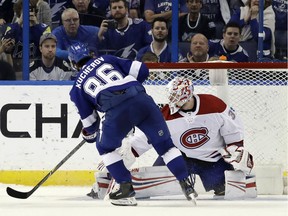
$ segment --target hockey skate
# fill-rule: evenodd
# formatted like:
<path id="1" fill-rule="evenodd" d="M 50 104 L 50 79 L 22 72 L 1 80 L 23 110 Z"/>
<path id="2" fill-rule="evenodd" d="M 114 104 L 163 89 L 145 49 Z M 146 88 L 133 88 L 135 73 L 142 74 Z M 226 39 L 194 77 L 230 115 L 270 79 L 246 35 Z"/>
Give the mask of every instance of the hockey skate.
<path id="1" fill-rule="evenodd" d="M 131 182 L 127 182 L 125 183 L 121 183 L 119 188 L 117 191 L 113 192 L 112 191 L 109 195 L 110 200 L 113 205 L 122 206 L 136 206 L 137 204 L 135 197 L 135 192 L 134 190 Z"/>
<path id="2" fill-rule="evenodd" d="M 196 198 L 198 195 L 196 191 L 195 192 L 194 187 L 189 178 L 185 178 L 187 179 L 184 179 L 180 181 L 180 185 L 184 194 L 186 197 L 188 201 L 192 201 L 192 202 L 196 207 Z"/>

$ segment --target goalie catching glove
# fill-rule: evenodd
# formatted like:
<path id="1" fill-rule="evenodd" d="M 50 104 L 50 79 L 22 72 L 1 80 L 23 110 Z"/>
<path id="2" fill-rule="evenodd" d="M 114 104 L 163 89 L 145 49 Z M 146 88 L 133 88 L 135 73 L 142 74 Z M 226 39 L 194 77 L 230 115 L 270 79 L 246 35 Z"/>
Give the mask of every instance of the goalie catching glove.
<path id="1" fill-rule="evenodd" d="M 250 174 L 251 171 L 254 165 L 253 158 L 253 156 L 246 150 L 245 150 L 243 146 L 231 145 L 218 151 L 222 156 L 225 161 L 233 166 L 235 170 L 240 170 L 244 172 L 246 174 Z"/>

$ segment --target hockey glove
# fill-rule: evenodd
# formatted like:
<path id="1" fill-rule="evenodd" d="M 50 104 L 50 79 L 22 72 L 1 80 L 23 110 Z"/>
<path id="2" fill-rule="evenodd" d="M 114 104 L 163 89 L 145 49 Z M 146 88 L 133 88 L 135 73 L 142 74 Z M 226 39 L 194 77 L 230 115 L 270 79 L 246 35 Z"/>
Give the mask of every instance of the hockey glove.
<path id="1" fill-rule="evenodd" d="M 219 150 L 219 151 L 226 162 L 232 164 L 235 170 L 240 170 L 247 174 L 249 174 L 254 166 L 253 157 L 250 153 L 241 146 L 241 147 L 235 145 L 231 145 Z"/>
<path id="2" fill-rule="evenodd" d="M 91 134 L 90 134 L 86 131 L 83 129 L 82 130 L 82 136 L 84 140 L 85 140 L 89 143 L 94 143 L 96 142 L 96 138 L 98 133 L 97 131 Z"/>

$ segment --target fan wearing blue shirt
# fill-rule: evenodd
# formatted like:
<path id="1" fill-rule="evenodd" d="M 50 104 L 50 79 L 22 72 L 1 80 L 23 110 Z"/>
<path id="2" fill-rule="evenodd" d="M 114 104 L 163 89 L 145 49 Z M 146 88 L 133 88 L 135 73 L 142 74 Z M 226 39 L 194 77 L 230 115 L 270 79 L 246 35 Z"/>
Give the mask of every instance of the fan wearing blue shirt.
<path id="1" fill-rule="evenodd" d="M 156 54 L 158 56 L 159 62 L 171 62 L 171 48 L 168 44 L 167 42 L 168 32 L 168 25 L 167 20 L 161 17 L 155 18 L 152 24 L 152 30 L 153 40 L 150 44 L 150 45 L 146 46 L 139 50 L 136 59 L 140 61 L 143 55 L 147 52 L 152 52 Z M 178 54 L 179 61 L 183 59 L 182 54 Z"/>
<path id="2" fill-rule="evenodd" d="M 124 0 L 111 0 L 110 3 L 111 12 L 111 16 L 114 20 L 103 20 L 99 30 L 98 37 L 100 44 L 100 48 L 103 50 L 108 50 L 113 51 L 112 54 L 117 56 L 123 58 L 134 60 L 136 57 L 137 53 L 141 48 L 146 46 L 150 44 L 152 40 L 151 29 L 151 25 L 142 19 L 135 18 L 135 19 L 128 18 L 128 3 Z"/>
<path id="3" fill-rule="evenodd" d="M 85 43 L 89 49 L 91 53 L 98 54 L 97 41 L 97 37 L 99 28 L 95 26 L 84 25 L 80 25 L 79 15 L 77 11 L 73 8 L 69 8 L 64 10 L 61 16 L 62 21 L 63 25 L 55 28 L 52 32 L 56 37 L 58 42 L 57 43 L 56 56 L 64 60 L 68 60 L 68 48 L 72 45 L 78 42 Z"/>
<path id="4" fill-rule="evenodd" d="M 247 52 L 244 48 L 239 45 L 241 30 L 240 26 L 236 23 L 232 22 L 228 22 L 230 23 L 226 24 L 223 30 L 223 39 L 221 40 L 210 40 L 209 43 L 209 56 L 212 57 L 224 55 L 227 59 L 227 61 L 242 62 L 247 62 L 249 61 L 249 57 Z"/>

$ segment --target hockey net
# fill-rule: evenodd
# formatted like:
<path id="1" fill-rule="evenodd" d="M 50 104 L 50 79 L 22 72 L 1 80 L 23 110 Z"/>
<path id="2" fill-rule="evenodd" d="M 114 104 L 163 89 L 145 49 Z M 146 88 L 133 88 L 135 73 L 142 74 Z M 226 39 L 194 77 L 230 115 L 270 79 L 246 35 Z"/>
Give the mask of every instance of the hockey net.
<path id="1" fill-rule="evenodd" d="M 144 83 L 147 91 L 160 106 L 168 102 L 165 87 L 175 76 L 183 76 L 192 79 L 196 93 L 207 93 L 215 95 L 221 98 L 230 106 L 234 108 L 241 117 L 245 128 L 244 141 L 246 149 L 253 154 L 255 165 L 281 165 L 284 172 L 288 170 L 287 156 L 288 136 L 288 88 L 287 84 L 288 80 L 287 64 L 283 63 L 234 63 L 213 62 L 209 63 L 152 63 L 148 64 L 150 75 L 149 79 Z"/>

